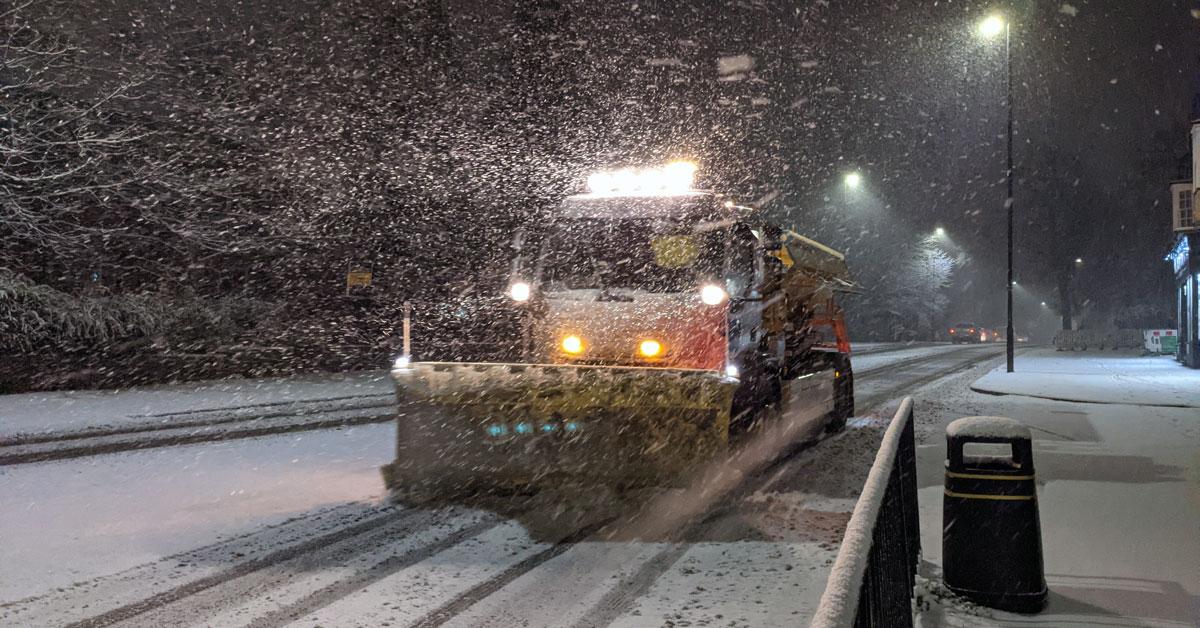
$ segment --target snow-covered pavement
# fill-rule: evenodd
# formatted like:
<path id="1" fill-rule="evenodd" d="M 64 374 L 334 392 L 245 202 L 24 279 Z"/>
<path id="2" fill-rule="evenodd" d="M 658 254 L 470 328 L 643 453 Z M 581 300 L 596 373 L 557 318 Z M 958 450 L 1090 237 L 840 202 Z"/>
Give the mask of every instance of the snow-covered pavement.
<path id="1" fill-rule="evenodd" d="M 992 371 L 972 384 L 973 390 L 1000 394 L 1010 394 L 1059 400 L 1146 406 L 1168 406 L 1200 408 L 1200 375 L 1194 370 L 1184 368 L 1170 358 L 1147 358 L 1138 354 L 1108 352 L 1086 353 L 1062 352 L 1043 349 L 1025 356 L 1023 368 L 1012 374 L 999 370 Z"/>
<path id="2" fill-rule="evenodd" d="M 383 424 L 172 447 L 0 467 L 0 564 L 9 566 L 0 582 L 0 625 L 59 625 L 85 620 L 124 625 L 440 625 L 660 625 L 665 623 L 775 625 L 803 623 L 821 596 L 825 576 L 889 412 L 862 413 L 843 434 L 756 471 L 723 474 L 731 492 L 707 509 L 704 519 L 679 520 L 666 534 L 649 534 L 627 522 L 662 513 L 659 500 L 614 521 L 579 521 L 554 502 L 491 508 L 406 509 L 383 504 L 378 467 L 393 457 L 393 427 Z M 861 407 L 968 364 L 997 357 L 992 348 L 962 347 L 912 364 L 910 354 L 895 358 L 905 365 L 862 377 Z"/>
<path id="3" fill-rule="evenodd" d="M 969 372 L 918 395 L 918 466 L 925 574 L 932 577 L 933 604 L 922 616 L 923 626 L 1097 626 L 1200 626 L 1200 453 L 1200 372 L 1183 368 L 1168 357 L 1145 357 L 1116 353 L 1065 353 L 1036 349 L 1017 357 L 1015 375 L 998 370 Z M 1037 616 L 1020 616 L 980 609 L 942 598 L 935 581 L 941 565 L 941 519 L 945 423 L 967 415 L 1003 415 L 1025 422 L 1033 431 L 1046 574 L 1050 592 L 1048 608 Z M 1042 398 L 1093 399 L 1096 403 L 1058 401 Z M 1185 408 L 1150 404 L 1193 405 Z"/>

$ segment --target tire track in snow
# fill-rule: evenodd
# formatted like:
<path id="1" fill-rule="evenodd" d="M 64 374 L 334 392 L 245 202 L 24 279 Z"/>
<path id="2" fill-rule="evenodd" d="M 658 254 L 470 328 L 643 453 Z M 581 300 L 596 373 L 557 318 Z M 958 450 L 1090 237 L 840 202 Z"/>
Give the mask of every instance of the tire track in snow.
<path id="1" fill-rule="evenodd" d="M 357 536 L 386 524 L 421 517 L 422 511 L 398 510 L 391 509 L 380 515 L 312 537 L 294 544 L 236 564 L 224 570 L 199 578 L 139 600 L 67 625 L 71 628 L 95 628 L 112 625 L 174 602 L 181 600 L 210 588 L 271 566 L 317 550 L 330 544 Z"/>
<path id="2" fill-rule="evenodd" d="M 396 570 L 456 543 L 479 529 L 493 526 L 499 523 L 494 516 L 452 509 L 448 511 L 418 511 L 357 535 L 348 536 L 258 570 L 225 581 L 176 601 L 139 614 L 125 623 L 140 626 L 238 626 L 253 625 L 265 618 L 272 618 L 295 608 L 301 615 L 314 596 L 333 588 L 353 586 L 367 575 L 388 569 Z"/>
<path id="3" fill-rule="evenodd" d="M 663 574 L 672 569 L 688 550 L 690 545 L 683 543 L 677 543 L 655 555 L 633 574 L 623 579 L 612 589 L 607 592 L 595 605 L 590 608 L 583 618 L 574 624 L 572 628 L 603 628 L 608 626 L 634 606 L 637 600 L 644 596 Z"/>
<path id="4" fill-rule="evenodd" d="M 285 625 L 311 612 L 322 608 L 353 593 L 390 576 L 410 566 L 430 558 L 458 545 L 465 540 L 498 526 L 500 522 L 494 517 L 486 517 L 474 523 L 460 528 L 440 539 L 428 544 L 421 544 L 407 551 L 395 553 L 363 570 L 319 589 L 292 603 L 257 618 L 248 624 L 251 628 L 266 628 Z M 406 538 L 400 541 L 408 541 L 412 539 Z M 367 551 L 374 548 L 368 548 L 360 551 Z"/>
<path id="5" fill-rule="evenodd" d="M 386 624 L 394 626 L 409 626 L 478 585 L 550 546 L 531 537 L 525 527 L 515 521 L 506 521 L 435 556 L 400 571 L 367 587 L 361 589 L 296 621 L 296 626 L 361 626 L 374 627 Z"/>
<path id="6" fill-rule="evenodd" d="M 444 624 L 476 603 L 498 591 L 518 578 L 550 560 L 566 552 L 585 539 L 592 536 L 613 520 L 609 519 L 588 525 L 570 534 L 544 549 L 528 557 L 489 579 L 478 584 L 429 613 L 415 625 L 419 628 L 433 628 Z"/>
<path id="7" fill-rule="evenodd" d="M 244 534 L 115 573 L 86 581 L 45 594 L 0 604 L 0 625 L 63 625 L 80 621 L 215 574 L 221 569 L 251 561 L 270 552 L 289 548 L 348 525 L 377 519 L 395 512 L 393 507 L 353 503 L 319 510 Z"/>

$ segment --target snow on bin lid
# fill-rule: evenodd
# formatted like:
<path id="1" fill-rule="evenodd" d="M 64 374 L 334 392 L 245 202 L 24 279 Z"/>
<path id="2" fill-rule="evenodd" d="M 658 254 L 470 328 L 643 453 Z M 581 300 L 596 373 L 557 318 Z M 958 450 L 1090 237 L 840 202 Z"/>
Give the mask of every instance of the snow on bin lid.
<path id="1" fill-rule="evenodd" d="M 967 437 L 1013 439 L 1031 439 L 1031 432 L 1026 426 L 1015 420 L 1006 417 L 996 416 L 974 416 L 961 418 L 950 423 L 946 429 L 947 436 L 954 438 Z"/>

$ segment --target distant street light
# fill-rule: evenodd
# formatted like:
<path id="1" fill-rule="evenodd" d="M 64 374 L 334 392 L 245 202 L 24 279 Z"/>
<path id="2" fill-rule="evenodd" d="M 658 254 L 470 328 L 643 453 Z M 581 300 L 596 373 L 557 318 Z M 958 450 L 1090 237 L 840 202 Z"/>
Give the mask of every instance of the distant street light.
<path id="1" fill-rule="evenodd" d="M 993 15 L 984 19 L 979 25 L 979 34 L 986 38 L 992 38 L 1001 34 L 1006 28 L 1007 24 L 1003 17 L 999 15 Z"/>
<path id="2" fill-rule="evenodd" d="M 1042 301 L 1041 304 L 1042 307 L 1047 307 L 1047 303 L 1044 301 Z"/>
<path id="3" fill-rule="evenodd" d="M 1003 33 L 1005 41 L 1005 70 L 1007 82 L 1007 96 L 1006 100 L 1007 118 L 1007 167 L 1006 172 L 1007 196 L 1005 204 L 1007 211 L 1007 269 L 1009 284 L 1007 290 L 1006 361 L 1007 372 L 1014 372 L 1014 355 L 1015 351 L 1013 319 L 1013 288 L 1016 284 L 1013 280 L 1013 229 L 1015 200 L 1013 189 L 1013 84 L 1011 53 L 1011 32 L 1009 22 L 999 15 L 993 15 L 984 19 L 979 25 L 978 31 L 983 38 L 992 39 Z"/>
<path id="4" fill-rule="evenodd" d="M 1076 258 L 1075 261 L 1076 264 L 1082 264 L 1083 262 L 1082 258 Z"/>
<path id="5" fill-rule="evenodd" d="M 937 227 L 934 232 L 936 236 L 941 237 L 945 236 L 947 234 L 946 233 L 945 229 L 941 227 Z"/>
<path id="6" fill-rule="evenodd" d="M 845 185 L 849 188 L 854 189 L 858 188 L 862 182 L 862 177 L 860 173 L 856 172 L 851 172 L 845 175 L 844 180 Z"/>

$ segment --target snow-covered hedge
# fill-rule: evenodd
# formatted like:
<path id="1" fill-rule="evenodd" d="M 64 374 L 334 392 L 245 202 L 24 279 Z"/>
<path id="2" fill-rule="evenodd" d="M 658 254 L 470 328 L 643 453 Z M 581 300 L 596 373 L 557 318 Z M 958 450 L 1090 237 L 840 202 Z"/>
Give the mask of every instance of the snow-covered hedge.
<path id="1" fill-rule="evenodd" d="M 1141 329 L 1116 329 L 1114 330 L 1059 330 L 1054 339 L 1054 346 L 1058 351 L 1093 350 L 1139 349 L 1144 346 L 1144 337 Z"/>
<path id="2" fill-rule="evenodd" d="M 75 296 L 45 285 L 39 285 L 21 275 L 0 268 L 0 354 L 17 354 L 52 348 L 93 348 L 116 342 L 141 338 L 162 338 L 168 342 L 195 341 L 210 338 L 224 338 L 254 326 L 268 308 L 262 301 L 236 298 L 225 298 L 207 301 L 194 297 L 170 297 L 153 293 L 107 296 Z"/>

